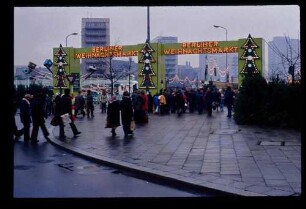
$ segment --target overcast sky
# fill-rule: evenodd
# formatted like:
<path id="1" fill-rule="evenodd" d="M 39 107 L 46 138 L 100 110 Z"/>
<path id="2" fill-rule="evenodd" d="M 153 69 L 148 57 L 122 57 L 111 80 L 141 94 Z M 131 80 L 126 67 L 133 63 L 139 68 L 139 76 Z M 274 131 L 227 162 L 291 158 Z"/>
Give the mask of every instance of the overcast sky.
<path id="1" fill-rule="evenodd" d="M 77 31 L 78 35 L 68 37 L 68 45 L 77 48 L 81 48 L 81 18 L 110 18 L 110 41 L 111 45 L 133 45 L 146 42 L 147 34 L 147 7 L 14 7 L 14 65 L 27 65 L 30 60 L 39 66 L 43 66 L 44 60 L 52 58 L 52 48 L 57 47 L 61 44 L 65 46 L 65 39 L 67 35 Z M 299 6 L 291 5 L 283 5 L 279 6 L 190 6 L 168 7 L 150 7 L 150 36 L 151 40 L 158 36 L 174 36 L 178 37 L 178 42 L 219 41 L 224 41 L 226 37 L 224 29 L 218 28 L 214 28 L 213 25 L 219 25 L 227 28 L 228 34 L 228 40 L 236 40 L 240 38 L 247 38 L 248 34 L 256 38 L 264 38 L 267 42 L 272 40 L 276 36 L 288 36 L 291 38 L 300 39 L 300 10 Z M 191 62 L 192 67 L 198 67 L 198 55 L 189 55 L 187 56 L 179 56 L 179 64 L 185 64 L 186 60 Z"/>

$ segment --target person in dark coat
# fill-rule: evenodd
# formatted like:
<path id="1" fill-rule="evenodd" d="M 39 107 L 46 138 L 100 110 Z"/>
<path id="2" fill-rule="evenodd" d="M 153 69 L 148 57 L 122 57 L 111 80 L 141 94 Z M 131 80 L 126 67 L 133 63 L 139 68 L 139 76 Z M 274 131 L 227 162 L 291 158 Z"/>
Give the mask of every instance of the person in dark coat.
<path id="1" fill-rule="evenodd" d="M 76 111 L 76 115 L 80 114 L 84 115 L 82 116 L 85 117 L 85 113 L 84 109 L 85 105 L 85 100 L 83 96 L 81 95 L 81 91 L 79 91 L 78 94 L 78 96 L 76 96 L 75 101 Z"/>
<path id="2" fill-rule="evenodd" d="M 203 113 L 204 107 L 203 91 L 203 89 L 199 89 L 196 95 L 196 104 L 198 112 L 199 115 Z"/>
<path id="3" fill-rule="evenodd" d="M 123 129 L 125 136 L 128 136 L 129 134 L 133 134 L 133 131 L 130 130 L 131 122 L 133 119 L 133 111 L 132 102 L 130 98 L 129 92 L 125 91 L 123 94 L 123 98 L 120 103 L 121 116 L 122 126 L 123 124 Z"/>
<path id="4" fill-rule="evenodd" d="M 31 119 L 31 114 L 30 101 L 31 95 L 27 93 L 21 101 L 20 108 L 20 119 L 23 126 L 24 142 L 26 142 L 30 141 L 30 129 L 32 120 Z"/>
<path id="5" fill-rule="evenodd" d="M 148 92 L 148 113 L 153 113 L 153 97 L 151 93 L 152 92 Z"/>
<path id="6" fill-rule="evenodd" d="M 86 103 L 86 109 L 88 119 L 91 114 L 91 117 L 94 117 L 94 108 L 93 97 L 91 93 L 91 90 L 87 90 Z"/>
<path id="7" fill-rule="evenodd" d="M 54 119 L 57 123 L 57 125 L 59 125 L 64 122 L 62 121 L 61 116 L 61 108 L 60 104 L 61 98 L 60 94 L 57 94 L 55 97 L 53 103 L 54 101 L 54 117 L 53 121 Z"/>
<path id="8" fill-rule="evenodd" d="M 48 139 L 49 133 L 47 129 L 45 124 L 45 120 L 47 117 L 47 113 L 45 109 L 45 100 L 42 92 L 38 92 L 40 93 L 35 94 L 33 99 L 31 101 L 31 111 L 32 115 L 33 127 L 31 135 L 31 142 L 32 144 L 36 144 L 39 140 L 37 139 L 39 128 L 40 127 L 42 131 L 45 138 Z"/>
<path id="9" fill-rule="evenodd" d="M 207 112 L 209 117 L 213 116 L 212 115 L 212 110 L 213 96 L 212 92 L 211 87 L 209 87 L 206 92 L 204 98 L 206 99 L 204 99 Z"/>
<path id="10" fill-rule="evenodd" d="M 136 124 L 142 124 L 144 122 L 144 118 L 145 112 L 144 112 L 142 107 L 144 106 L 144 100 L 142 96 L 141 95 L 140 91 L 138 91 L 137 94 L 135 101 L 134 108 L 134 119 Z"/>
<path id="11" fill-rule="evenodd" d="M 224 97 L 224 103 L 227 107 L 228 111 L 227 117 L 230 118 L 232 117 L 232 109 L 234 102 L 234 95 L 235 95 L 230 86 L 228 86 L 225 92 Z"/>
<path id="12" fill-rule="evenodd" d="M 118 101 L 117 102 L 116 97 L 117 96 L 113 95 L 110 100 L 110 102 L 107 109 L 107 121 L 106 128 L 111 128 L 112 137 L 117 135 L 115 131 L 118 126 L 120 126 L 120 105 Z"/>
<path id="13" fill-rule="evenodd" d="M 177 90 L 174 100 L 175 100 L 175 104 L 177 111 L 177 115 L 180 116 L 182 116 L 180 115 L 184 112 L 183 111 L 185 105 L 185 101 L 182 93 L 181 90 Z"/>
<path id="14" fill-rule="evenodd" d="M 17 141 L 22 134 L 23 136 L 23 129 L 21 129 L 19 130 L 16 123 L 15 117 L 18 107 L 16 100 L 14 98 L 13 103 L 13 112 L 12 117 L 13 121 L 12 119 L 13 135 L 16 137 L 13 139 Z"/>
<path id="15" fill-rule="evenodd" d="M 63 115 L 67 113 L 69 114 L 71 120 L 72 112 L 72 98 L 70 95 L 70 91 L 69 89 L 65 89 L 64 91 L 64 95 L 61 97 L 60 102 L 60 106 L 59 111 L 60 109 L 60 115 Z M 69 124 L 75 137 L 79 134 L 82 133 L 78 131 L 76 126 L 73 121 L 72 119 L 71 122 Z M 66 138 L 64 130 L 64 127 L 65 125 L 61 119 L 60 125 L 59 123 L 60 129 L 60 139 L 62 139 Z M 57 108 L 58 107 L 54 108 L 57 109 Z"/>

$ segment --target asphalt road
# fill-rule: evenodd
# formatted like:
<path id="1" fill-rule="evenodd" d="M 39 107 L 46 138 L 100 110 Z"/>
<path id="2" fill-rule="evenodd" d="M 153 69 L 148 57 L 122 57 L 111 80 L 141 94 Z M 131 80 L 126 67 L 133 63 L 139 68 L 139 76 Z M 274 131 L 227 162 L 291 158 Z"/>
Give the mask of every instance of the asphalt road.
<path id="1" fill-rule="evenodd" d="M 145 179 L 141 179 L 131 173 L 128 173 L 83 159 L 60 149 L 50 144 L 41 136 L 40 141 L 36 146 L 29 143 L 24 143 L 22 136 L 19 141 L 14 143 L 14 198 L 67 198 L 94 197 L 92 198 L 109 197 L 199 197 L 210 196 L 209 194 L 205 194 L 193 191 L 182 190 L 165 185 L 155 183 Z"/>

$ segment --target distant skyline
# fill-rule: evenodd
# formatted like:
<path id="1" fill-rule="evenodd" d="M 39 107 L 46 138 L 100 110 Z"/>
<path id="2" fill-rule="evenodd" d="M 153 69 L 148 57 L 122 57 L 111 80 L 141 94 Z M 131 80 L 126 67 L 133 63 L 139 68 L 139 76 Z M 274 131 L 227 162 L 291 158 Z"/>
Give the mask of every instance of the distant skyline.
<path id="1" fill-rule="evenodd" d="M 137 7 L 14 7 L 14 65 L 27 65 L 30 60 L 39 66 L 43 66 L 44 60 L 52 58 L 52 49 L 61 45 L 65 46 L 65 39 L 67 35 L 75 32 L 79 34 L 68 38 L 68 45 L 77 48 L 81 48 L 81 18 L 110 18 L 110 41 L 111 45 L 132 45 L 144 43 L 147 37 L 147 7 L 141 6 Z M 225 32 L 222 28 L 214 28 L 213 25 L 218 25 L 226 28 L 228 33 L 227 36 L 228 40 L 236 40 L 240 38 L 245 38 L 250 34 L 255 38 L 263 38 L 267 42 L 272 41 L 273 37 L 280 36 L 286 36 L 296 39 L 300 39 L 300 9 L 298 5 L 281 5 L 277 6 L 186 6 L 150 7 L 150 39 L 152 40 L 158 36 L 174 36 L 178 37 L 178 42 L 205 41 L 224 41 L 226 37 Z M 198 55 L 189 55 L 187 56 L 179 56 L 179 64 L 185 64 L 186 61 L 190 61 L 192 67 L 199 67 Z M 120 58 L 123 60 L 128 60 L 128 58 Z M 137 61 L 135 57 L 133 61 Z"/>

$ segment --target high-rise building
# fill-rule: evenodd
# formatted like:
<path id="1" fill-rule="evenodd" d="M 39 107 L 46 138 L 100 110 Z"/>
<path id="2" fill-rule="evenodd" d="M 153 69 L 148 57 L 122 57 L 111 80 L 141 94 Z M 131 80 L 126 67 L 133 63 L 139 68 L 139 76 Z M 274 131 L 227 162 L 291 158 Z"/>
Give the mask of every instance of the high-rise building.
<path id="1" fill-rule="evenodd" d="M 81 35 L 82 43 L 81 41 L 82 48 L 88 47 L 99 46 L 109 46 L 110 44 L 110 19 L 108 18 L 82 18 L 82 22 Z M 96 73 L 103 73 L 108 70 L 109 70 L 109 61 L 108 63 L 107 59 L 104 59 L 100 58 L 102 59 L 86 59 L 82 60 L 82 73 L 86 73 L 89 68 L 89 66 L 95 66 L 97 70 Z"/>
<path id="2" fill-rule="evenodd" d="M 166 75 L 164 75 L 168 78 L 173 78 L 177 72 L 178 59 L 178 55 L 164 55 L 164 59 Z M 158 43 L 163 44 L 176 43 L 178 42 L 178 38 L 177 37 L 169 36 L 158 36 L 152 40 L 151 43 Z"/>
<path id="3" fill-rule="evenodd" d="M 283 36 L 281 37 L 274 37 L 272 41 L 268 42 L 268 79 L 271 79 L 273 77 L 278 77 L 281 79 L 287 80 L 288 73 L 290 62 L 295 65 L 295 74 L 296 74 L 301 71 L 300 70 L 301 66 L 300 57 L 300 40 L 298 39 L 292 39 L 288 37 Z"/>

